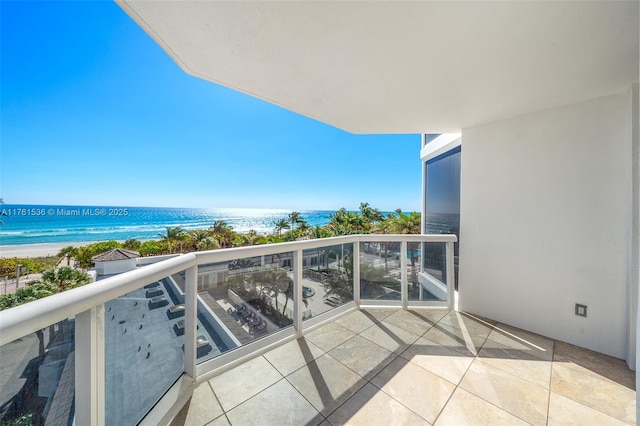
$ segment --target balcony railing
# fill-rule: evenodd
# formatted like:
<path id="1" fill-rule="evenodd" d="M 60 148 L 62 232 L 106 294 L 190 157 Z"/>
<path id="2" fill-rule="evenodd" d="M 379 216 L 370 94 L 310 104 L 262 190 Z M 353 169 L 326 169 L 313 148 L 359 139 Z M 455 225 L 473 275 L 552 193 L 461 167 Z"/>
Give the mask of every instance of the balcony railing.
<path id="1" fill-rule="evenodd" d="M 75 418 L 76 424 L 121 424 L 166 422 L 184 396 L 184 383 L 198 383 L 285 342 L 300 336 L 340 315 L 363 306 L 392 306 L 405 308 L 423 306 L 453 308 L 453 245 L 456 235 L 353 235 L 349 236 L 183 254 L 72 290 L 0 312 L 0 357 L 5 365 L 0 372 L 3 382 L 16 395 L 9 401 L 0 401 L 5 409 L 0 415 L 7 419 L 22 415 L 36 417 L 36 423 L 60 423 Z M 424 255 L 433 257 L 438 270 L 424 269 Z"/>

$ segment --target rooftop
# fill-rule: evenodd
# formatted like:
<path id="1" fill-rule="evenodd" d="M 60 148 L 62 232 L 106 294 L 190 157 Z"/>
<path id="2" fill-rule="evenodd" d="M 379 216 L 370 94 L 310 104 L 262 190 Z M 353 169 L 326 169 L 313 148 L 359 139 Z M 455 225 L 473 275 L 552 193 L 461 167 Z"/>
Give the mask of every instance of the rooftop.
<path id="1" fill-rule="evenodd" d="M 635 373 L 628 369 L 624 361 L 465 313 L 443 310 L 362 309 L 354 311 L 310 333 L 240 365 L 199 385 L 186 405 L 173 420 L 172 425 L 253 424 L 258 417 L 263 425 L 346 424 L 434 424 L 438 425 L 491 424 L 635 424 Z"/>
<path id="2" fill-rule="evenodd" d="M 92 262 L 99 262 L 116 261 L 121 260 L 134 259 L 140 257 L 139 252 L 118 248 L 117 248 L 99 254 L 93 257 L 92 258 Z"/>

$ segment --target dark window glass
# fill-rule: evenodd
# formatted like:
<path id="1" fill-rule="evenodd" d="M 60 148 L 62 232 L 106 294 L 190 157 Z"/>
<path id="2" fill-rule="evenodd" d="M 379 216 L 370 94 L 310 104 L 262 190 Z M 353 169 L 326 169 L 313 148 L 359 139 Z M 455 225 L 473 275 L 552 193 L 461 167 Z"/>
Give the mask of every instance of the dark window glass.
<path id="1" fill-rule="evenodd" d="M 426 199 L 425 214 L 426 234 L 454 234 L 460 239 L 460 173 L 461 147 L 459 146 L 445 153 L 426 162 Z M 444 250 L 428 250 L 425 246 L 424 265 L 424 271 L 437 271 L 438 278 L 442 277 L 444 283 L 446 279 L 445 256 Z M 455 243 L 454 247 L 455 263 L 455 283 L 457 287 L 459 243 Z"/>

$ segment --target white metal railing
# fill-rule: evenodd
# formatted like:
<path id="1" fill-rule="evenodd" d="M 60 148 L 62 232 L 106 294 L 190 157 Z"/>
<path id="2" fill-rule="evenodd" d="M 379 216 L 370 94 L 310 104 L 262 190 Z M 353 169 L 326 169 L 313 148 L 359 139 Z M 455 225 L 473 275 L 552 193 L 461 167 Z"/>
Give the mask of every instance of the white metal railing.
<path id="1" fill-rule="evenodd" d="M 448 300 L 435 305 L 453 308 L 454 275 L 453 254 L 453 243 L 457 241 L 456 235 L 387 235 L 365 234 L 236 248 L 190 253 L 174 257 L 81 287 L 0 312 L 0 346 L 47 327 L 70 317 L 76 316 L 76 358 L 75 408 L 76 424 L 104 424 L 104 304 L 125 294 L 171 275 L 185 271 L 185 303 L 184 372 L 195 381 L 208 377 L 225 364 L 236 364 L 240 359 L 280 342 L 282 338 L 300 336 L 311 327 L 303 328 L 302 290 L 303 251 L 336 245 L 353 243 L 353 279 L 354 303 L 357 308 L 364 302 L 360 298 L 360 242 L 387 243 L 401 243 L 401 253 L 407 254 L 407 243 L 444 243 L 446 247 L 446 284 L 448 291 Z M 294 295 L 293 300 L 293 330 L 278 336 L 278 332 L 252 343 L 201 364 L 197 364 L 196 338 L 197 314 L 197 266 L 285 252 L 293 252 Z M 401 301 L 384 304 L 405 308 L 421 305 L 408 299 L 407 270 L 406 254 L 400 257 L 401 267 Z M 344 310 L 335 309 L 336 314 L 322 317 L 325 322 Z"/>

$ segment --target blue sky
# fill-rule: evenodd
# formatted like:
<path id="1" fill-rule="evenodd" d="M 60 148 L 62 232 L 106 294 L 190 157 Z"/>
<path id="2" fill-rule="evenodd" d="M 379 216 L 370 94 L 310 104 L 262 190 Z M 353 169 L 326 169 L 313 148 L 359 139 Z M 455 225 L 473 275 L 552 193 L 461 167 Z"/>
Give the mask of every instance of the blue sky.
<path id="1" fill-rule="evenodd" d="M 0 197 L 8 204 L 60 204 L 183 207 L 245 207 L 297 209 L 356 209 L 362 200 L 384 210 L 420 210 L 421 196 L 420 135 L 354 135 L 220 86 L 186 75 L 114 2 L 16 2 L 0 1 L 1 25 Z"/>

